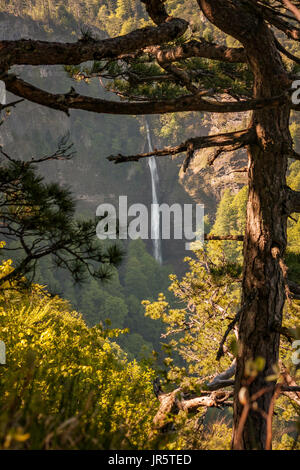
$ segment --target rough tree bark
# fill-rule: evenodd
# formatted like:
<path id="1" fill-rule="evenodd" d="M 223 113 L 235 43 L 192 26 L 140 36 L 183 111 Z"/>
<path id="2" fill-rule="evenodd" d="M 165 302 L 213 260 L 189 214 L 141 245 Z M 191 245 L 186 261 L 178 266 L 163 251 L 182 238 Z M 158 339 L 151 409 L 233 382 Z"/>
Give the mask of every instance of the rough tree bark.
<path id="1" fill-rule="evenodd" d="M 250 397 L 271 383 L 265 381 L 268 376 L 274 374 L 273 367 L 278 361 L 279 345 L 279 334 L 274 331 L 274 324 L 281 325 L 283 308 L 285 297 L 284 266 L 282 260 L 287 244 L 286 176 L 288 150 L 291 145 L 289 130 L 289 119 L 290 109 L 287 104 L 277 108 L 271 112 L 267 110 L 258 110 L 253 112 L 252 125 L 256 131 L 257 139 L 255 143 L 250 143 L 248 148 L 249 164 L 248 178 L 249 192 L 244 248 L 243 294 L 242 301 L 245 306 L 239 321 L 239 348 L 235 384 L 233 449 L 264 449 L 267 435 L 267 421 L 261 413 L 251 409 L 243 430 L 242 439 L 238 439 L 237 430 L 243 409 L 238 396 L 240 390 L 246 383 Z M 288 77 L 275 44 L 274 35 L 262 19 L 249 10 L 243 10 L 238 2 L 203 1 L 199 0 L 199 4 L 210 21 L 240 41 L 244 46 L 248 61 L 254 75 L 254 97 L 258 98 L 284 94 L 288 84 Z M 265 361 L 265 367 L 249 385 L 245 376 L 245 364 L 261 356 Z M 257 400 L 259 409 L 268 414 L 273 392 L 271 389 Z"/>

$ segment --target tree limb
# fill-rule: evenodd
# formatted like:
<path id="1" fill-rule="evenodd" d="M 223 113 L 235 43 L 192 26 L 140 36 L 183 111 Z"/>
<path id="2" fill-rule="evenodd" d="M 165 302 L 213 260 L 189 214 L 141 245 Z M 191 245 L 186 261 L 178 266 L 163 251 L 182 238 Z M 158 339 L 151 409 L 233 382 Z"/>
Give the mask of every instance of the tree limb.
<path id="1" fill-rule="evenodd" d="M 155 56 L 159 60 L 163 63 L 169 63 L 194 57 L 198 57 L 232 63 L 241 63 L 246 62 L 246 56 L 243 48 L 233 48 L 208 42 L 204 38 L 200 38 L 200 40 L 192 40 L 178 46 L 166 49 L 160 46 L 149 46 L 143 50 L 145 52 Z"/>
<path id="2" fill-rule="evenodd" d="M 295 381 L 291 376 L 288 371 L 288 370 L 285 365 L 281 362 L 280 365 L 280 373 L 282 377 L 284 380 L 284 385 L 282 385 L 282 390 L 286 396 L 287 396 L 294 401 L 299 405 L 300 405 L 300 387 L 298 387 Z"/>
<path id="3" fill-rule="evenodd" d="M 12 41 L 0 41 L 0 63 L 7 66 L 16 65 L 55 65 L 59 64 L 68 65 L 74 65 L 91 60 L 100 60 L 106 58 L 116 58 L 121 55 L 132 52 L 145 47 L 158 44 L 172 40 L 180 36 L 186 31 L 188 24 L 185 20 L 176 18 L 171 18 L 166 22 L 159 25 L 160 26 L 143 28 L 134 31 L 123 36 L 101 40 L 82 40 L 72 43 L 51 42 L 28 39 L 24 39 Z"/>
<path id="4" fill-rule="evenodd" d="M 255 130 L 251 128 L 234 132 L 198 137 L 189 139 L 183 143 L 173 147 L 168 147 L 150 152 L 127 156 L 120 155 L 107 157 L 109 161 L 112 161 L 116 164 L 125 162 L 136 161 L 153 156 L 159 157 L 164 156 L 175 155 L 187 151 L 187 157 L 183 165 L 184 172 L 187 169 L 189 162 L 193 156 L 195 150 L 213 147 L 221 147 L 223 151 L 232 149 L 232 146 L 239 147 L 245 146 L 255 141 Z"/>
<path id="5" fill-rule="evenodd" d="M 291 11 L 297 20 L 298 21 L 300 22 L 300 11 L 297 7 L 297 6 L 293 4 L 290 0 L 282 0 L 283 3 L 288 10 Z"/>
<path id="6" fill-rule="evenodd" d="M 274 13 L 271 8 L 266 8 L 265 5 L 261 11 L 261 12 L 267 21 L 281 31 L 285 33 L 285 34 L 288 38 L 293 40 L 300 41 L 300 29 L 295 27 L 295 26 L 288 21 L 285 20 Z"/>
<path id="7" fill-rule="evenodd" d="M 230 379 L 235 375 L 236 369 L 236 360 L 234 360 L 229 368 L 223 372 L 217 375 L 212 381 L 207 384 L 206 383 L 206 388 L 211 391 L 217 390 L 221 388 L 229 386 L 234 384 L 234 381 L 228 379 Z"/>
<path id="8" fill-rule="evenodd" d="M 288 58 L 298 64 L 300 64 L 300 58 L 296 56 L 291 53 L 285 48 L 282 45 L 279 41 L 275 38 L 276 45 L 279 51 L 283 54 Z"/>
<path id="9" fill-rule="evenodd" d="M 156 396 L 160 402 L 160 406 L 153 421 L 155 428 L 165 432 L 172 424 L 170 416 L 176 414 L 181 410 L 192 412 L 197 410 L 200 406 L 205 407 L 218 407 L 232 405 L 226 401 L 226 400 L 233 395 L 233 391 L 222 391 L 219 389 L 234 385 L 233 384 L 233 380 L 229 380 L 235 373 L 236 362 L 235 360 L 228 369 L 215 377 L 211 382 L 205 384 L 205 389 L 201 392 L 201 396 L 188 396 L 180 387 L 169 393 L 164 393 L 157 381 L 155 381 L 154 388 Z"/>
<path id="10" fill-rule="evenodd" d="M 300 191 L 295 191 L 290 188 L 287 187 L 287 204 L 286 202 L 287 209 L 287 213 L 290 214 L 294 212 L 299 213 L 300 213 Z"/>
<path id="11" fill-rule="evenodd" d="M 209 234 L 205 234 L 204 236 L 204 240 L 209 241 L 241 241 L 241 243 L 244 239 L 244 236 L 242 235 L 219 235 Z"/>
<path id="12" fill-rule="evenodd" d="M 0 77 L 5 82 L 7 90 L 16 95 L 38 104 L 62 111 L 68 114 L 70 109 L 79 109 L 98 113 L 128 115 L 163 114 L 176 112 L 195 111 L 222 113 L 244 112 L 255 109 L 269 108 L 280 106 L 286 103 L 287 97 L 284 95 L 278 97 L 257 99 L 252 99 L 238 102 L 234 101 L 219 102 L 214 100 L 204 100 L 201 95 L 185 95 L 168 100 L 128 102 L 112 101 L 80 95 L 72 87 L 69 93 L 61 94 L 54 94 L 38 88 L 11 74 Z"/>

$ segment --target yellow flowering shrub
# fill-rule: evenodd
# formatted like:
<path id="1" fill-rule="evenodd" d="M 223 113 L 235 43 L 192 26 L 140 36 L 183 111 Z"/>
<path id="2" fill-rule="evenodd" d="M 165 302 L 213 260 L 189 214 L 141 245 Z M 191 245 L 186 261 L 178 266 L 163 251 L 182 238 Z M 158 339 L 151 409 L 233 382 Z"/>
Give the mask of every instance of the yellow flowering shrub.
<path id="1" fill-rule="evenodd" d="M 104 331 L 100 324 L 90 329 L 77 312 L 72 311 L 68 303 L 58 297 L 51 297 L 42 286 L 34 285 L 30 292 L 21 292 L 7 286 L 0 293 L 0 339 L 6 344 L 6 365 L 0 365 L 0 449 L 98 449 L 147 448 L 152 420 L 157 404 L 152 388 L 153 372 L 150 368 L 140 366 L 136 361 L 129 362 L 125 354 L 113 341 L 113 336 L 120 334 L 120 330 Z M 5 261 L 0 267 L 0 276 L 5 275 L 11 268 L 11 261 Z"/>

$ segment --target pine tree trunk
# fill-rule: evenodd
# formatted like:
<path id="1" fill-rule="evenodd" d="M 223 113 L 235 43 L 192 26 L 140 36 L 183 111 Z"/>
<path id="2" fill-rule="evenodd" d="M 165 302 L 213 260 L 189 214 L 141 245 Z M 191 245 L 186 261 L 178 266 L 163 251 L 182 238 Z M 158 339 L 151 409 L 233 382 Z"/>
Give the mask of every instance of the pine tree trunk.
<path id="1" fill-rule="evenodd" d="M 239 321 L 239 347 L 235 389 L 233 449 L 265 449 L 267 435 L 267 422 L 264 415 L 269 413 L 275 384 L 266 380 L 268 376 L 274 375 L 274 367 L 278 362 L 280 335 L 274 331 L 274 325 L 280 326 L 285 298 L 285 268 L 283 260 L 287 242 L 286 179 L 287 163 L 287 151 L 290 145 L 289 122 L 289 107 L 286 105 L 272 110 L 260 110 L 254 112 L 252 122 L 257 134 L 257 142 L 248 148 L 249 164 L 248 182 L 249 190 L 244 248 L 244 262 L 242 303 L 245 307 Z M 274 42 L 272 33 L 262 26 L 265 31 L 257 37 L 260 44 L 252 44 L 249 50 L 249 61 L 254 73 L 255 80 L 254 97 L 278 96 L 285 92 L 287 85 L 287 78 Z M 241 435 L 238 429 L 244 407 L 239 398 L 239 392 L 245 384 L 248 391 L 248 399 L 265 388 L 270 389 L 256 400 L 258 410 L 250 410 Z M 247 363 L 258 358 L 263 358 L 266 367 L 253 379 L 246 377 L 245 370 Z M 265 50 L 266 54 L 261 53 Z"/>
<path id="2" fill-rule="evenodd" d="M 274 375 L 273 366 L 278 363 L 279 343 L 279 334 L 274 331 L 274 324 L 281 325 L 283 307 L 285 299 L 284 274 L 284 267 L 282 259 L 286 246 L 286 225 L 287 218 L 284 210 L 285 200 L 285 173 L 286 159 L 284 155 L 282 133 L 272 125 L 274 116 L 265 116 L 263 127 L 273 131 L 273 139 L 267 152 L 258 145 L 252 146 L 249 151 L 250 166 L 249 175 L 249 196 L 247 210 L 247 220 L 244 250 L 243 303 L 246 307 L 241 316 L 239 326 L 239 351 L 237 361 L 237 369 L 235 386 L 234 427 L 234 435 L 233 444 L 234 448 L 260 449 L 265 447 L 267 434 L 266 420 L 260 412 L 251 410 L 243 429 L 242 440 L 239 440 L 238 427 L 244 407 L 239 400 L 239 390 L 252 380 L 245 376 L 246 362 L 261 358 L 265 359 L 265 368 L 257 376 L 247 388 L 250 397 L 266 387 L 270 388 L 271 383 L 266 380 L 267 376 Z M 272 389 L 260 397 L 257 401 L 259 409 L 268 414 L 273 393 Z"/>
<path id="3" fill-rule="evenodd" d="M 289 107 L 287 99 L 287 105 L 254 111 L 251 124 L 256 131 L 257 141 L 248 148 L 249 162 L 248 184 L 249 192 L 244 248 L 244 264 L 242 298 L 243 309 L 239 323 L 239 345 L 234 400 L 234 420 L 233 449 L 264 449 L 266 444 L 267 426 L 265 415 L 269 413 L 273 391 L 269 391 L 256 400 L 259 411 L 251 408 L 244 423 L 244 407 L 239 398 L 239 391 L 246 385 L 250 397 L 268 387 L 274 388 L 274 383 L 267 381 L 267 377 L 274 374 L 273 366 L 278 362 L 279 348 L 279 334 L 274 331 L 274 324 L 280 325 L 285 298 L 284 267 L 283 258 L 287 242 L 286 178 L 288 149 L 292 146 L 289 131 Z M 222 30 L 239 40 L 243 45 L 254 79 L 253 98 L 266 98 L 284 95 L 290 86 L 290 82 L 278 51 L 272 30 L 267 26 L 262 16 L 258 14 L 256 9 L 237 0 L 198 0 L 199 5 L 208 19 Z M 266 367 L 250 382 L 245 375 L 247 364 L 257 358 L 263 358 Z"/>

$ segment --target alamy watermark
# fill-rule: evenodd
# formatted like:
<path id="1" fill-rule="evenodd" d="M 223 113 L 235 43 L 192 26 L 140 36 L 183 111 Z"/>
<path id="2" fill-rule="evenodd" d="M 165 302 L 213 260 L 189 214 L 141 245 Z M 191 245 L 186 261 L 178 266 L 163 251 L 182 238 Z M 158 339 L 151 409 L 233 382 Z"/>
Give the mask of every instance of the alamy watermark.
<path id="1" fill-rule="evenodd" d="M 203 244 L 204 238 L 204 204 L 180 204 L 176 203 L 169 205 L 165 203 L 159 204 L 151 204 L 151 210 L 145 205 L 141 203 L 136 203 L 129 206 L 127 196 L 119 196 L 119 203 L 117 209 L 113 204 L 107 203 L 100 204 L 97 208 L 96 212 L 96 216 L 101 217 L 96 229 L 97 237 L 102 240 L 109 239 L 113 240 L 118 239 L 122 240 L 129 239 L 136 240 L 134 239 L 168 240 L 173 239 L 186 241 L 185 249 L 196 249 L 195 243 L 199 246 Z"/>
<path id="2" fill-rule="evenodd" d="M 291 359 L 293 364 L 295 365 L 299 365 L 300 363 L 300 340 L 297 340 L 292 343 L 292 348 L 295 349 L 296 349 L 293 353 Z"/>
<path id="3" fill-rule="evenodd" d="M 6 103 L 6 87 L 4 82 L 0 80 L 0 104 L 5 105 Z"/>
<path id="4" fill-rule="evenodd" d="M 292 90 L 294 90 L 291 96 L 291 100 L 293 104 L 297 105 L 300 104 L 300 76 L 299 74 L 299 79 L 293 81 L 292 86 L 291 85 Z"/>
<path id="5" fill-rule="evenodd" d="M 0 340 L 0 365 L 5 365 L 6 363 L 6 347 L 4 341 Z"/>

